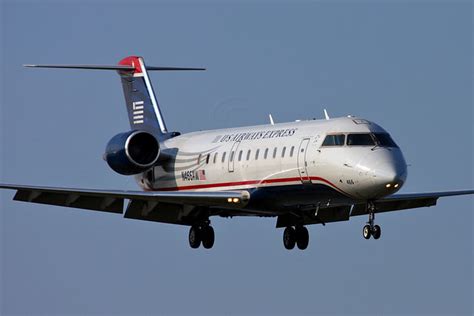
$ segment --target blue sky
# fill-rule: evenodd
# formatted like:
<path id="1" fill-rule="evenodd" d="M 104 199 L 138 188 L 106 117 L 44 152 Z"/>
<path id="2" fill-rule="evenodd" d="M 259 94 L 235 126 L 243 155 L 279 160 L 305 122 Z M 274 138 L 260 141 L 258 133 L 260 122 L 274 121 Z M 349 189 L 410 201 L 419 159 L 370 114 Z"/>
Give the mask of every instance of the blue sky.
<path id="1" fill-rule="evenodd" d="M 151 75 L 169 129 L 184 132 L 225 127 L 267 123 L 269 112 L 279 122 L 323 116 L 322 108 L 327 108 L 331 116 L 356 115 L 375 121 L 389 130 L 404 152 L 409 166 L 408 181 L 401 192 L 418 192 L 473 188 L 472 3 L 455 1 L 349 2 L 203 2 L 45 1 L 2 1 L 1 5 L 1 85 L 1 182 L 91 188 L 136 189 L 133 179 L 114 174 L 101 158 L 106 143 L 112 136 L 129 128 L 118 75 L 110 72 L 23 69 L 22 63 L 114 63 L 131 54 L 142 55 L 148 64 L 167 66 L 205 66 L 209 71 L 196 73 L 155 73 Z M 380 241 L 362 239 L 365 216 L 341 223 L 310 227 L 311 240 L 308 251 L 285 251 L 281 239 L 282 231 L 274 229 L 275 219 L 215 219 L 216 243 L 213 251 L 191 250 L 187 243 L 187 227 L 126 220 L 120 216 L 11 201 L 12 192 L 1 192 L 1 314 L 164 314 L 169 315 L 214 314 L 471 314 L 473 310 L 473 197 L 442 198 L 437 207 L 377 215 L 383 233 Z"/>

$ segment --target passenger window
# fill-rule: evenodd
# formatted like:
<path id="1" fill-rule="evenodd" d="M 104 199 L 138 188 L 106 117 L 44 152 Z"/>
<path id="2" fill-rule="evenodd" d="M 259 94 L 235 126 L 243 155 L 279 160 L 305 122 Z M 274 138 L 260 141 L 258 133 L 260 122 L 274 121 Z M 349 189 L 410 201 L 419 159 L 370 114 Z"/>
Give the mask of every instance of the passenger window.
<path id="1" fill-rule="evenodd" d="M 347 138 L 347 145 L 350 146 L 375 146 L 375 144 L 374 140 L 370 134 L 349 134 Z"/>
<path id="2" fill-rule="evenodd" d="M 222 156 L 221 162 L 224 163 L 225 161 L 226 156 L 226 152 L 224 152 Z"/>
<path id="3" fill-rule="evenodd" d="M 210 154 L 208 154 L 206 158 L 206 164 L 209 164 L 210 158 Z"/>
<path id="4" fill-rule="evenodd" d="M 231 151 L 229 161 L 232 162 L 233 162 L 234 158 L 235 151 Z"/>
<path id="5" fill-rule="evenodd" d="M 243 153 L 243 152 L 244 151 L 240 150 L 238 158 L 238 161 L 241 161 Z"/>
<path id="6" fill-rule="evenodd" d="M 248 150 L 246 159 L 248 162 L 249 158 L 250 160 L 251 150 Z"/>
<path id="7" fill-rule="evenodd" d="M 214 154 L 213 163 L 215 164 L 217 160 L 218 153 L 217 152 Z"/>
<path id="8" fill-rule="evenodd" d="M 201 159 L 201 156 L 203 155 L 199 154 L 197 162 L 199 166 Z"/>
<path id="9" fill-rule="evenodd" d="M 267 159 L 269 149 L 267 148 L 266 147 L 264 154 L 264 159 Z"/>
<path id="10" fill-rule="evenodd" d="M 290 157 L 293 157 L 295 146 L 292 146 L 290 152 Z"/>
<path id="11" fill-rule="evenodd" d="M 257 149 L 255 157 L 255 160 L 258 160 L 259 156 L 259 149 Z"/>
<path id="12" fill-rule="evenodd" d="M 277 147 L 275 147 L 273 153 L 273 158 L 276 158 L 277 152 Z"/>
<path id="13" fill-rule="evenodd" d="M 345 135 L 341 134 L 337 135 L 327 135 L 322 144 L 322 146 L 343 146 L 345 141 Z"/>
<path id="14" fill-rule="evenodd" d="M 286 150 L 286 147 L 283 147 L 281 157 L 284 158 Z"/>

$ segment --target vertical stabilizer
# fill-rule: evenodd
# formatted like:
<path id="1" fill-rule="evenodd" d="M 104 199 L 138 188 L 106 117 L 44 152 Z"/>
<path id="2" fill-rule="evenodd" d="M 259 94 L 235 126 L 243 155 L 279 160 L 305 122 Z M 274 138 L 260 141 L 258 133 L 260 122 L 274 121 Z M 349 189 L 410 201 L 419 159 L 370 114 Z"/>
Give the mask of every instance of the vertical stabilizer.
<path id="1" fill-rule="evenodd" d="M 136 129 L 146 131 L 158 136 L 167 133 L 167 128 L 153 89 L 148 74 L 143 58 L 136 56 L 129 56 L 120 61 L 118 65 L 134 67 L 134 71 L 118 71 L 121 77 L 122 84 L 130 125 L 132 130 Z"/>

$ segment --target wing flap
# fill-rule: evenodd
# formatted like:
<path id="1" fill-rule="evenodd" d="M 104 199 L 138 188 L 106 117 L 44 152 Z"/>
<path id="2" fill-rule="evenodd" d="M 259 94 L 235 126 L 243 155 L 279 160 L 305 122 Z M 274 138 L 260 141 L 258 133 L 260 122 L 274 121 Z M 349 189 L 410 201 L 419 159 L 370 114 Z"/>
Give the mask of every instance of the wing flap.
<path id="1" fill-rule="evenodd" d="M 72 193 L 59 193 L 43 192 L 39 190 L 23 190 L 18 190 L 13 199 L 13 200 L 34 203 L 69 207 L 74 208 L 85 209 L 122 214 L 121 213 L 123 212 L 124 200 L 123 198 L 92 196 L 83 195 Z"/>
<path id="2" fill-rule="evenodd" d="M 388 201 L 380 200 L 375 202 L 376 209 L 376 213 L 379 213 L 393 211 L 409 209 L 423 207 L 427 207 L 436 205 L 438 198 L 422 198 L 424 199 L 402 200 L 386 200 Z M 351 212 L 351 216 L 365 215 L 368 214 L 365 204 L 356 204 Z"/>
<path id="3" fill-rule="evenodd" d="M 130 219 L 143 220 L 173 224 L 192 225 L 193 221 L 201 214 L 200 207 L 185 205 L 165 203 L 162 202 L 158 203 L 150 201 L 138 200 L 131 200 L 126 209 L 124 217 Z"/>

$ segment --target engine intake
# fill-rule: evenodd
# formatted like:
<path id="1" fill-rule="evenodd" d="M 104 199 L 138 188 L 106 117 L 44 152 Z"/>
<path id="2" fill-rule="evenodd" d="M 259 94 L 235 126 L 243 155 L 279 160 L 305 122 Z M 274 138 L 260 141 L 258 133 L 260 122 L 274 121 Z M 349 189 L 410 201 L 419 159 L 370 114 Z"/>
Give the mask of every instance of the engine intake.
<path id="1" fill-rule="evenodd" d="M 131 131 L 115 135 L 107 144 L 104 157 L 110 167 L 116 172 L 123 175 L 134 175 L 145 171 L 153 166 L 158 160 L 160 153 L 159 143 L 153 135 L 147 132 L 141 131 Z"/>

